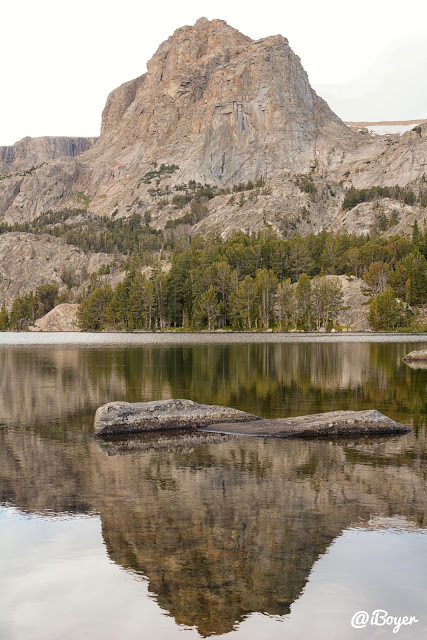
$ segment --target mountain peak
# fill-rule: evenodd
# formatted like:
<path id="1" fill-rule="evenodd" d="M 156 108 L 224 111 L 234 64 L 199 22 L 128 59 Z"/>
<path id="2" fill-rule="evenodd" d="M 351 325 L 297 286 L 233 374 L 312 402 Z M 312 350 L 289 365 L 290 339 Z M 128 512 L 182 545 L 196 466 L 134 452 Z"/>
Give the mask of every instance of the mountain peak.
<path id="1" fill-rule="evenodd" d="M 177 68 L 207 59 L 217 55 L 226 57 L 238 48 L 249 44 L 252 40 L 235 29 L 222 20 L 217 19 L 211 20 L 204 17 L 198 19 L 194 25 L 180 27 L 165 41 L 159 47 L 147 66 L 149 72 L 152 67 L 167 62 L 168 66 L 173 65 Z"/>
<path id="2" fill-rule="evenodd" d="M 200 18 L 194 25 L 181 27 L 159 47 L 147 65 L 147 73 L 136 80 L 125 84 L 109 96 L 103 116 L 102 136 L 109 148 L 131 149 L 135 144 L 143 144 L 145 162 L 160 162 L 178 165 L 183 169 L 175 178 L 227 185 L 240 181 L 281 174 L 285 170 L 307 171 L 316 159 L 316 142 L 323 127 L 328 126 L 339 129 L 342 135 L 351 135 L 348 129 L 313 91 L 299 59 L 290 48 L 285 37 L 278 35 L 254 41 L 222 20 Z"/>

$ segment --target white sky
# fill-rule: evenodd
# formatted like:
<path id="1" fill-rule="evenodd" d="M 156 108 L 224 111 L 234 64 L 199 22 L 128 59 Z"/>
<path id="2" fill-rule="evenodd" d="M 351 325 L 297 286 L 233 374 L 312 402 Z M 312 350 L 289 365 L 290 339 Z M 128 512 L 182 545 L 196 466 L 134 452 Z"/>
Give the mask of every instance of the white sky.
<path id="1" fill-rule="evenodd" d="M 315 90 L 328 101 L 332 109 L 344 120 L 397 120 L 427 118 L 427 0 L 354 0 L 292 0 L 251 2 L 238 0 L 193 1 L 79 0 L 10 0 L 2 3 L 1 20 L 2 63 L 0 67 L 0 145 L 11 144 L 25 136 L 60 135 L 90 136 L 99 134 L 101 114 L 108 93 L 123 82 L 143 74 L 147 62 L 161 42 L 181 26 L 194 23 L 199 17 L 220 18 L 254 39 L 280 33 L 288 38 L 292 48 L 300 57 Z"/>

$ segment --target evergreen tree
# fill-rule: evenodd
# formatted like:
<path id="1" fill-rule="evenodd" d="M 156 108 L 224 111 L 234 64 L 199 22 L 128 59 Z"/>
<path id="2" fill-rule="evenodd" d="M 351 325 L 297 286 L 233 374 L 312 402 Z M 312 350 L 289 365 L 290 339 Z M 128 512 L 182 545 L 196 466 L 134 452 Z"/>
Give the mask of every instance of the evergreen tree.
<path id="1" fill-rule="evenodd" d="M 295 296 L 296 302 L 296 308 L 297 328 L 305 331 L 313 329 L 312 316 L 312 309 L 311 286 L 310 280 L 307 274 L 303 273 L 299 278 L 297 283 Z"/>
<path id="2" fill-rule="evenodd" d="M 349 272 L 357 277 L 360 277 L 362 272 L 363 266 L 360 249 L 359 247 L 351 247 L 345 254 L 344 259 L 344 263 L 346 266 L 346 271 Z"/>
<path id="3" fill-rule="evenodd" d="M 134 275 L 131 281 L 129 291 L 128 307 L 129 329 L 141 329 L 147 326 L 147 318 L 145 317 L 146 305 L 145 297 L 146 291 L 146 279 L 139 270 Z"/>
<path id="4" fill-rule="evenodd" d="M 130 280 L 128 279 L 119 283 L 115 288 L 109 301 L 108 306 L 105 312 L 105 323 L 110 327 L 116 329 L 125 329 L 129 327 L 129 300 Z"/>
<path id="5" fill-rule="evenodd" d="M 208 289 L 201 294 L 196 305 L 196 317 L 203 321 L 207 320 L 207 327 L 209 331 L 215 328 L 216 321 L 221 312 L 221 305 L 218 301 L 216 292 L 212 284 Z"/>
<path id="6" fill-rule="evenodd" d="M 157 265 L 153 270 L 152 281 L 153 285 L 154 307 L 155 312 L 154 315 L 155 326 L 161 330 L 166 328 L 167 321 L 166 317 L 167 295 L 166 277 L 159 265 Z"/>
<path id="7" fill-rule="evenodd" d="M 277 293 L 277 303 L 276 316 L 280 330 L 288 330 L 295 327 L 296 318 L 295 297 L 295 291 L 289 278 L 279 283 Z"/>
<path id="8" fill-rule="evenodd" d="M 296 281 L 304 273 L 312 273 L 314 265 L 310 252 L 305 239 L 299 236 L 293 236 L 290 246 L 289 259 L 289 272 L 293 281 Z"/>
<path id="9" fill-rule="evenodd" d="M 392 287 L 388 286 L 384 292 L 378 295 L 371 301 L 368 319 L 370 326 L 376 330 L 393 330 L 405 323 L 405 309 L 403 303 L 397 300 L 395 293 Z"/>
<path id="10" fill-rule="evenodd" d="M 232 320 L 234 328 L 253 329 L 255 322 L 255 290 L 253 278 L 250 276 L 246 276 L 239 284 L 235 292 L 230 297 L 230 316 Z"/>
<path id="11" fill-rule="evenodd" d="M 3 304 L 0 310 L 0 331 L 7 331 L 9 328 L 9 316 L 6 307 L 5 303 L 3 301 Z"/>
<path id="12" fill-rule="evenodd" d="M 85 298 L 80 305 L 78 312 L 77 318 L 79 326 L 84 330 L 91 331 L 98 331 L 103 329 L 106 325 L 107 310 L 112 298 L 112 291 L 109 285 L 94 287 L 90 295 Z"/>
<path id="13" fill-rule="evenodd" d="M 420 249 L 422 244 L 422 235 L 419 228 L 417 220 L 416 219 L 412 228 L 413 229 L 412 234 L 412 244 L 418 249 Z"/>
<path id="14" fill-rule="evenodd" d="M 45 314 L 52 310 L 55 306 L 58 295 L 58 286 L 55 284 L 45 284 L 38 287 L 35 291 L 34 297 L 37 310 L 37 316 L 40 317 Z"/>
<path id="15" fill-rule="evenodd" d="M 341 281 L 337 278 L 318 276 L 313 279 L 312 284 L 312 293 L 311 297 L 312 303 L 312 316 L 318 330 L 322 327 L 328 329 L 331 323 L 335 321 L 342 308 L 342 302 L 343 294 Z"/>
<path id="16" fill-rule="evenodd" d="M 167 278 L 166 284 L 168 305 L 168 320 L 174 327 L 182 325 L 184 316 L 188 318 L 191 314 L 192 300 L 192 294 L 189 273 L 191 265 L 191 259 L 192 253 L 190 248 L 185 250 L 178 252 L 173 256 L 171 268 Z"/>
<path id="17" fill-rule="evenodd" d="M 233 273 L 231 267 L 225 260 L 214 263 L 215 285 L 221 297 L 222 305 L 224 316 L 224 325 L 227 325 L 228 309 L 228 299 L 233 287 Z"/>
<path id="18" fill-rule="evenodd" d="M 410 305 L 421 305 L 426 303 L 427 299 L 427 262 L 425 258 L 419 251 L 415 251 L 402 258 L 397 264 L 394 272 L 391 277 L 391 282 L 400 298 L 405 299 Z"/>
<path id="19" fill-rule="evenodd" d="M 370 288 L 375 295 L 379 293 L 383 293 L 387 286 L 389 277 L 390 269 L 389 264 L 382 262 L 373 262 L 363 273 L 363 278 L 366 283 Z"/>
<path id="20" fill-rule="evenodd" d="M 18 331 L 27 330 L 29 325 L 33 324 L 36 318 L 36 301 L 33 292 L 30 292 L 22 297 L 18 297 L 13 301 L 10 316 L 10 326 L 12 330 Z"/>
<path id="21" fill-rule="evenodd" d="M 254 284 L 256 300 L 258 309 L 258 313 L 257 313 L 260 325 L 263 329 L 267 329 L 273 316 L 274 297 L 277 289 L 277 279 L 272 271 L 265 269 L 258 269 L 256 273 Z"/>

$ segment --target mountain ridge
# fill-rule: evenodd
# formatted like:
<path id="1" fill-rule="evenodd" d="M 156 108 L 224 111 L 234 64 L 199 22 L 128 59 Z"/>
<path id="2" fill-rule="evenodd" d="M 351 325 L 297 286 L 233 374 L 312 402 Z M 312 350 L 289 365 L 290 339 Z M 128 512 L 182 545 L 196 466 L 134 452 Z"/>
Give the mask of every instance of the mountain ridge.
<path id="1" fill-rule="evenodd" d="M 43 163 L 63 156 L 74 157 L 88 150 L 94 145 L 98 138 L 94 137 L 42 136 L 34 138 L 27 136 L 12 145 L 4 146 L 0 146 L 0 173 L 6 174 L 15 172 L 28 170 Z"/>
<path id="2" fill-rule="evenodd" d="M 351 188 L 361 189 L 378 185 L 410 185 L 417 191 L 427 165 L 427 125 L 423 124 L 400 136 L 374 136 L 350 129 L 313 90 L 299 59 L 282 35 L 253 40 L 222 21 L 201 18 L 194 25 L 182 27 L 160 45 L 148 63 L 146 73 L 121 85 L 109 94 L 102 115 L 101 135 L 78 154 L 70 153 L 35 164 L 24 175 L 18 171 L 0 177 L 0 223 L 19 224 L 33 221 L 46 212 L 74 208 L 84 203 L 84 209 L 96 215 L 122 218 L 136 213 L 149 215 L 153 229 L 164 229 L 189 217 L 192 200 L 201 201 L 203 213 L 191 222 L 191 234 L 213 230 L 225 235 L 235 230 L 257 231 L 266 224 L 285 234 L 332 228 L 337 222 L 345 228 L 345 217 L 341 212 L 345 193 Z M 234 202 L 230 195 L 238 185 L 257 181 L 265 183 L 252 200 Z M 205 198 L 199 189 L 191 189 L 194 183 L 212 185 L 214 198 Z M 317 195 L 302 190 L 299 175 L 305 176 L 306 189 L 312 182 Z M 376 212 L 371 206 L 368 224 L 372 224 Z"/>

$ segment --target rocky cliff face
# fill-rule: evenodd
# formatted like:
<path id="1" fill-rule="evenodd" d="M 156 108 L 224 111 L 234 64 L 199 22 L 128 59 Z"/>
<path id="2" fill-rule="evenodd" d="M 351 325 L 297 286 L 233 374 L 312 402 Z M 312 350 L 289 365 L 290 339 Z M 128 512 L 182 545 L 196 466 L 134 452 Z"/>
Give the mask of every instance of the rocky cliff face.
<path id="1" fill-rule="evenodd" d="M 77 194 L 84 194 L 94 214 L 125 216 L 150 210 L 154 227 L 163 228 L 169 220 L 182 214 L 172 202 L 173 195 L 188 191 L 189 181 L 212 184 L 218 192 L 249 180 L 264 179 L 265 188 L 257 191 L 257 200 L 238 204 L 219 194 L 209 202 L 203 221 L 192 232 L 219 231 L 226 234 L 235 229 L 255 230 L 267 223 L 282 233 L 340 227 L 342 201 L 345 190 L 352 186 L 359 188 L 375 185 L 411 184 L 422 177 L 427 165 L 427 125 L 423 124 L 402 136 L 375 136 L 349 128 L 330 109 L 311 87 L 306 73 L 284 37 L 278 35 L 254 41 L 222 21 L 202 18 L 194 25 L 180 28 L 160 46 L 148 64 L 146 74 L 122 85 L 109 95 L 103 114 L 101 136 L 96 144 L 72 147 L 72 143 L 50 143 L 49 150 L 21 152 L 2 152 L 16 171 L 0 180 L 0 220 L 13 223 L 33 220 L 46 211 L 75 207 Z M 316 183 L 316 198 L 300 189 L 294 180 L 302 173 Z M 16 172 L 31 158 L 31 170 Z M 39 159 L 54 158 L 38 167 Z M 302 219 L 300 213 L 305 207 L 309 212 Z M 70 157 L 55 158 L 57 151 Z"/>
<path id="2" fill-rule="evenodd" d="M 91 211 L 111 215 L 115 208 L 125 215 L 137 197 L 139 205 L 146 209 L 153 206 L 152 188 L 168 191 L 191 180 L 226 187 L 250 179 L 280 177 L 285 173 L 308 172 L 327 151 L 326 142 L 332 138 L 352 147 L 354 135 L 313 91 L 299 59 L 282 36 L 273 36 L 255 42 L 220 20 L 209 21 L 203 17 L 193 26 L 179 29 L 161 45 L 149 63 L 146 74 L 121 86 L 109 95 L 103 114 L 101 139 L 93 148 L 76 159 L 55 160 L 25 176 L 13 176 L 1 181 L 0 217 L 11 222 L 33 219 L 46 210 L 71 206 L 76 192 L 86 192 L 91 198 Z"/>
<path id="3" fill-rule="evenodd" d="M 179 166 L 174 181 L 183 183 L 189 179 L 223 185 L 228 185 L 244 180 L 281 175 L 284 170 L 307 171 L 316 159 L 316 144 L 326 128 L 347 139 L 352 137 L 348 129 L 313 91 L 299 60 L 281 35 L 253 41 L 220 20 L 209 21 L 202 18 L 192 27 L 183 27 L 161 45 L 149 63 L 146 75 L 121 87 L 110 95 L 103 116 L 101 146 L 134 147 L 140 141 L 145 144 L 140 157 L 148 163 L 174 163 Z"/>
<path id="4" fill-rule="evenodd" d="M 91 148 L 95 143 L 98 138 L 66 137 L 44 137 L 34 138 L 26 137 L 12 145 L 0 147 L 0 173 L 9 174 L 18 171 L 26 171 L 43 163 L 64 156 L 74 157 Z"/>

